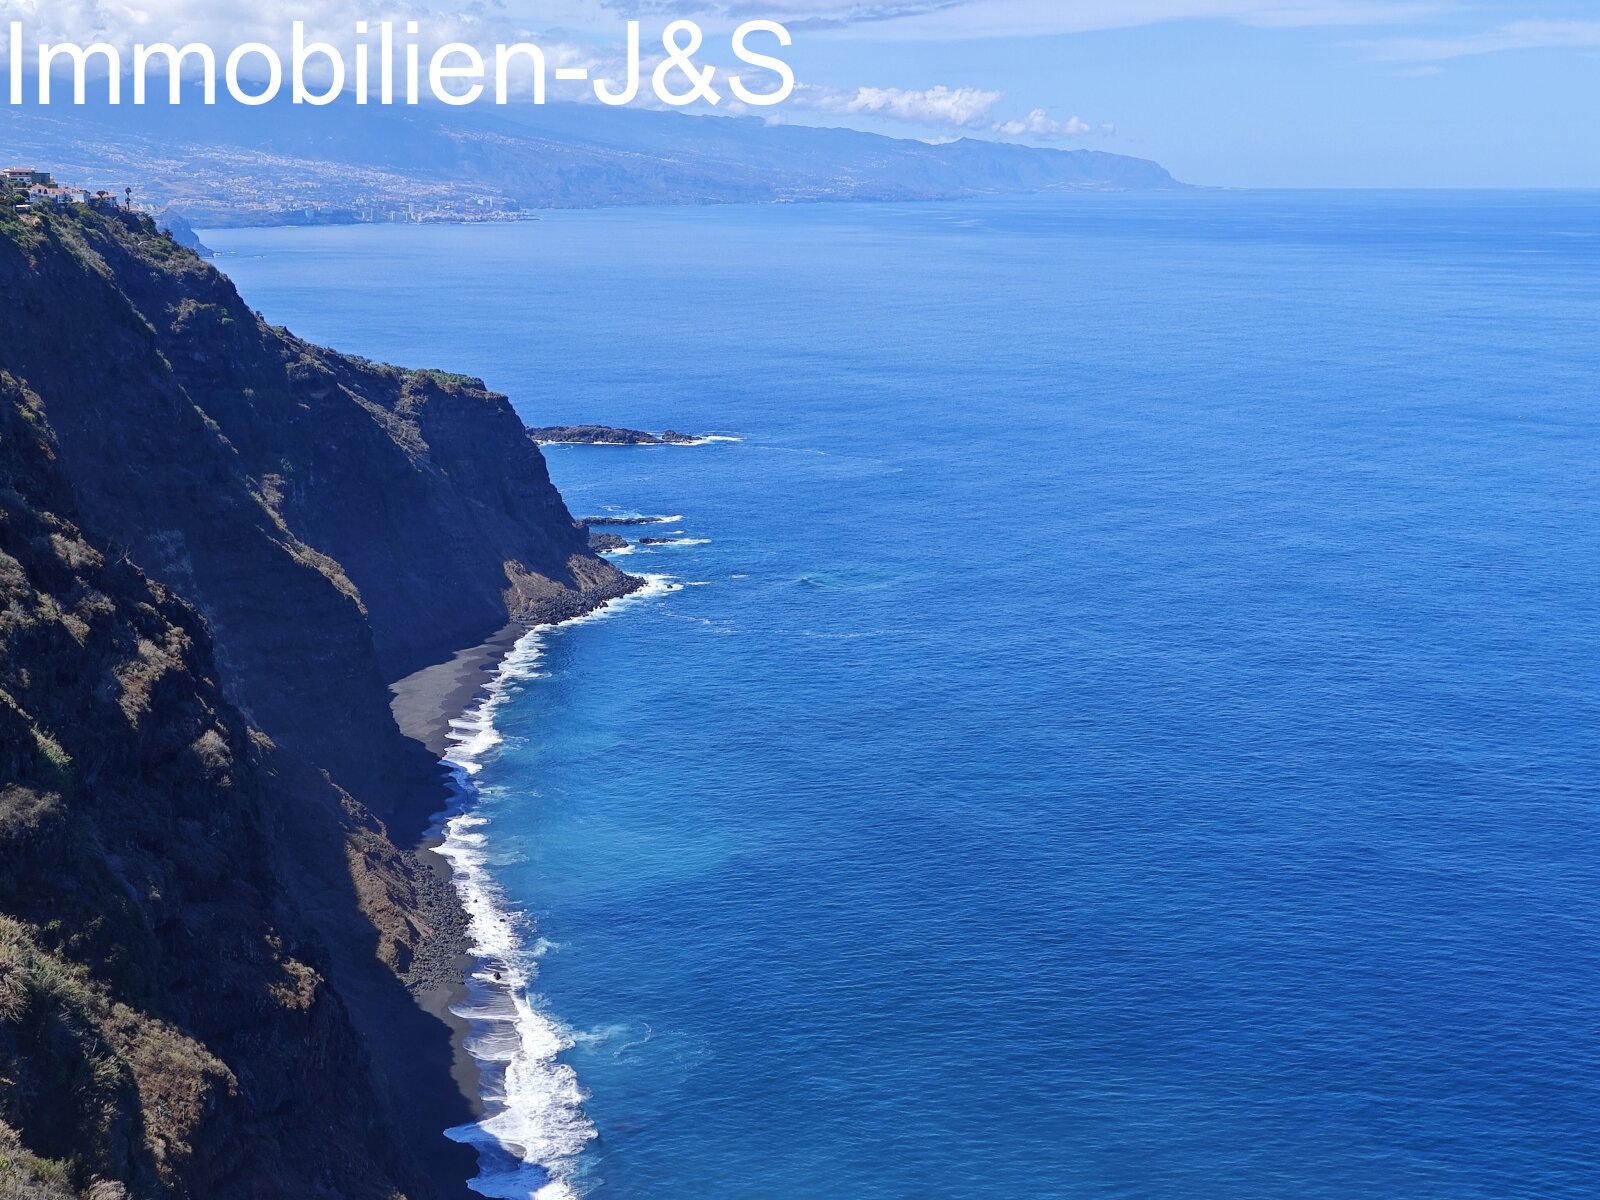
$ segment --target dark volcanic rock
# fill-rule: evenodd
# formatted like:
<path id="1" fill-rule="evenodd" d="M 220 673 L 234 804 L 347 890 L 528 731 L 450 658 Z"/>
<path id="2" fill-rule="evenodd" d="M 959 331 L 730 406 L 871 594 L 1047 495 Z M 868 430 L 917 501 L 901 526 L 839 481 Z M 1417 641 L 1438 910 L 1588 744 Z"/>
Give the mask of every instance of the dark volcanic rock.
<path id="1" fill-rule="evenodd" d="M 204 622 L 195 611 L 77 526 L 72 491 L 42 404 L 14 376 L 0 372 L 0 765 L 0 1156 L 26 1166 L 29 1157 L 67 1163 L 75 1190 L 112 1179 L 139 1197 L 382 1199 L 436 1195 L 411 1151 L 344 996 L 330 982 L 334 959 L 306 904 L 342 906 L 376 940 L 374 925 L 361 920 L 353 875 L 329 877 L 312 868 L 296 844 L 318 843 L 344 863 L 346 795 L 283 758 L 224 697 Z M 406 886 L 395 852 L 374 833 L 358 843 L 375 856 L 366 877 L 373 886 Z M 405 1003 L 400 985 L 369 957 L 368 1008 Z M 107 1181 L 94 1194 L 123 1195 Z"/>
<path id="2" fill-rule="evenodd" d="M 533 428 L 528 430 L 528 436 L 537 444 L 650 445 L 693 445 L 703 439 L 669 429 L 659 434 L 636 430 L 597 425 L 575 425 Z"/>
<path id="3" fill-rule="evenodd" d="M 460 915 L 440 877 L 409 852 L 442 794 L 438 759 L 400 733 L 388 704 L 392 680 L 483 641 L 513 620 L 561 620 L 639 586 L 590 550 L 508 402 L 473 379 L 348 359 L 266 326 L 220 274 L 134 213 L 85 210 L 0 218 L 0 826 L 0 1155 L 64 1160 L 78 1193 L 102 1177 L 142 1200 L 385 1200 L 464 1196 L 472 1156 L 440 1136 L 467 1112 L 449 1077 L 448 1029 L 410 1002 L 405 986 L 437 982 L 438 940 L 460 929 Z"/>
<path id="4" fill-rule="evenodd" d="M 415 748 L 402 744 L 388 707 L 387 682 L 486 639 L 512 619 L 553 620 L 576 614 L 634 585 L 590 551 L 507 400 L 465 377 L 382 366 L 333 354 L 263 324 L 223 276 L 133 215 L 116 212 L 51 218 L 39 235 L 0 242 L 0 289 L 12 297 L 0 362 L 42 397 L 86 518 L 152 575 L 178 590 L 207 616 L 230 695 L 267 734 L 331 772 L 335 781 L 390 815 L 417 763 Z"/>
<path id="5" fill-rule="evenodd" d="M 598 532 L 591 532 L 589 536 L 589 546 L 596 551 L 605 551 L 625 549 L 630 545 L 625 538 L 617 534 Z"/>
<path id="6" fill-rule="evenodd" d="M 677 517 L 651 516 L 587 516 L 579 519 L 579 524 L 585 527 L 636 527 L 672 523 Z"/>

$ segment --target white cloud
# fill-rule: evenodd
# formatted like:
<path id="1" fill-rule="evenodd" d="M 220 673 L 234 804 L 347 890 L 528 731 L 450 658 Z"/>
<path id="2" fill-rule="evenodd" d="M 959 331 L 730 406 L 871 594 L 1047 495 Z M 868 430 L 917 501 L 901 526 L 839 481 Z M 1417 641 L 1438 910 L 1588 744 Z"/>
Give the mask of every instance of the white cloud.
<path id="1" fill-rule="evenodd" d="M 923 90 L 892 88 L 861 87 L 854 93 L 808 85 L 796 90 L 795 104 L 815 111 L 844 115 L 882 116 L 914 123 L 969 128 L 984 126 L 991 110 L 1003 96 L 1003 92 L 967 87 L 937 86 Z"/>
<path id="2" fill-rule="evenodd" d="M 873 26 L 874 36 L 909 38 L 952 38 L 1044 35 L 1140 26 L 1179 20 L 1224 19 L 1266 26 L 1348 26 L 1386 23 L 1430 14 L 1459 5 L 1460 0 L 607 0 L 610 11 L 636 16 L 642 8 L 654 13 L 740 20 L 756 15 L 785 20 L 798 30 Z"/>
<path id="3" fill-rule="evenodd" d="M 22 21 L 30 61 L 33 47 L 38 42 L 109 43 L 122 52 L 125 69 L 131 62 L 131 48 L 137 43 L 207 43 L 221 55 L 246 42 L 266 43 L 288 59 L 293 21 L 305 21 L 307 41 L 331 43 L 350 62 L 358 42 L 376 48 L 380 22 L 392 22 L 397 46 L 416 40 L 426 54 L 448 42 L 464 42 L 486 51 L 498 43 L 533 40 L 544 50 L 549 67 L 584 66 L 595 75 L 619 80 L 624 71 L 622 24 L 612 21 L 612 38 L 583 41 L 570 36 L 548 36 L 511 18 L 498 0 L 471 0 L 456 7 L 436 7 L 440 0 L 288 0 L 270 7 L 244 0 L 22 0 L 0 0 L 0 45 L 6 45 L 9 21 Z M 648 71 L 661 47 L 645 44 L 642 58 Z M 314 56 L 307 75 L 321 79 L 323 58 Z M 417 21 L 420 32 L 412 39 L 406 32 L 407 21 Z M 367 22 L 369 32 L 363 36 L 356 32 L 358 22 Z"/>
<path id="4" fill-rule="evenodd" d="M 400 30 L 408 19 L 422 22 L 422 39 L 431 45 L 457 40 L 470 42 L 492 40 L 514 28 L 500 17 L 487 17 L 475 4 L 453 9 L 407 0 L 374 4 L 373 0 L 294 0 L 269 6 L 235 0 L 19 0 L 0 0 L 0 21 L 22 20 L 28 41 L 67 41 L 84 44 L 101 39 L 124 49 L 134 43 L 203 41 L 219 49 L 257 40 L 280 48 L 287 44 L 292 21 L 304 20 L 309 40 L 325 40 L 345 48 L 356 43 L 356 22 L 394 21 Z"/>
<path id="5" fill-rule="evenodd" d="M 1055 118 L 1044 108 L 1036 108 L 1020 118 L 998 119 L 992 112 L 1006 96 L 1002 91 L 942 85 L 920 90 L 910 89 L 862 87 L 853 92 L 804 84 L 796 91 L 792 103 L 807 110 L 843 116 L 868 116 L 903 121 L 910 124 L 998 134 L 1004 136 L 1046 139 L 1083 137 L 1097 132 L 1108 137 L 1116 132 L 1113 124 L 1103 124 L 1097 127 L 1075 115 L 1062 119 Z"/>
<path id="6" fill-rule="evenodd" d="M 995 131 L 1008 136 L 1057 137 L 1080 137 L 1093 132 L 1093 127 L 1077 116 L 1072 116 L 1063 121 L 1052 118 L 1046 109 L 1033 109 L 1025 118 L 1007 121 L 996 125 Z"/>
<path id="7" fill-rule="evenodd" d="M 396 0 L 289 0 L 268 6 L 256 0 L 0 0 L 0 19 L 22 19 L 46 38 L 83 42 L 99 37 L 123 45 L 139 39 L 205 39 L 220 45 L 255 39 L 277 42 L 292 19 L 304 19 L 312 30 L 332 36 L 361 20 L 423 20 L 436 41 L 459 37 L 466 40 L 538 33 L 552 39 L 600 34 L 610 41 L 619 37 L 625 20 L 637 16 L 653 28 L 675 17 L 689 16 L 717 25 L 756 16 L 790 21 L 797 32 L 847 26 L 871 26 L 883 36 L 919 38 L 1039 35 L 1137 26 L 1177 20 L 1217 18 L 1267 25 L 1355 25 L 1390 21 L 1458 5 L 1461 0 Z"/>
<path id="8" fill-rule="evenodd" d="M 1487 32 L 1449 37 L 1423 37 L 1391 39 L 1377 44 L 1376 48 L 1381 58 L 1411 62 L 1437 62 L 1472 56 L 1518 50 L 1600 47 L 1600 20 L 1522 20 L 1505 24 Z"/>

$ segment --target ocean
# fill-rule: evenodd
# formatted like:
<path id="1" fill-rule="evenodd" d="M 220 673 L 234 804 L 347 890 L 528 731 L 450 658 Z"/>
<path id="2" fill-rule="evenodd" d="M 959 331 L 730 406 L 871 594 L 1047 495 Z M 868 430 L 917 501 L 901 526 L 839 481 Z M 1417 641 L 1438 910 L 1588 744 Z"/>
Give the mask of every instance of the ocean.
<path id="1" fill-rule="evenodd" d="M 298 334 L 376 358 L 481 375 L 534 424 L 594 422 L 737 437 L 692 448 L 552 447 L 550 468 L 575 514 L 659 515 L 661 538 L 616 560 L 655 584 L 610 613 L 525 639 L 488 701 L 458 731 L 476 798 L 451 833 L 517 1008 L 479 1015 L 497 1154 L 475 1186 L 489 1195 L 664 1200 L 1145 1200 L 1589 1198 L 1600 1184 L 1600 194 L 1222 193 L 1083 195 L 912 205 L 830 205 L 555 212 L 527 224 L 204 231 L 249 302 Z"/>

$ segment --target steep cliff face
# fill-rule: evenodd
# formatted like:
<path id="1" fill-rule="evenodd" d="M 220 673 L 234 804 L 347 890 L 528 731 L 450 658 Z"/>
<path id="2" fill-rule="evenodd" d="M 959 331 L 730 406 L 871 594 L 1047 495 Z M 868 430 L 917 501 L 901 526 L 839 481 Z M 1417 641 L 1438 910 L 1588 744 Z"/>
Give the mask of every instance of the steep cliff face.
<path id="1" fill-rule="evenodd" d="M 44 402 L 88 523 L 205 613 L 230 695 L 260 728 L 330 772 L 336 781 L 387 813 L 380 797 L 401 795 L 418 762 L 393 725 L 383 683 L 484 639 L 512 620 L 568 616 L 632 585 L 588 548 L 508 402 L 471 380 L 370 364 L 319 349 L 260 322 L 225 278 L 142 219 L 113 211 L 54 218 L 0 242 L 0 293 L 7 298 L 0 367 L 27 381 Z"/>
<path id="2" fill-rule="evenodd" d="M 156 344 L 183 390 L 216 423 L 271 510 L 310 544 L 336 561 L 365 600 L 379 661 L 390 675 L 410 672 L 499 629 L 510 615 L 547 618 L 583 610 L 597 591 L 618 591 L 622 579 L 612 566 L 594 557 L 550 480 L 541 454 L 527 454 L 525 429 L 508 402 L 475 379 L 433 371 L 408 371 L 342 356 L 307 343 L 257 320 L 227 279 L 194 256 L 150 253 L 159 242 L 140 227 L 117 221 L 92 245 L 115 274 L 119 288 L 155 332 Z"/>
<path id="3" fill-rule="evenodd" d="M 589 551 L 508 403 L 472 381 L 349 360 L 262 325 L 223 278 L 137 216 L 83 211 L 0 221 L 0 1196 L 391 1199 L 460 1195 L 471 1164 L 438 1149 L 442 1124 L 461 1115 L 449 1084 L 447 1030 L 409 1001 L 404 984 L 431 936 L 453 920 L 436 875 L 403 848 L 438 797 L 438 761 L 399 733 L 387 706 L 390 680 L 485 638 L 514 618 L 547 619 L 583 610 L 634 585 Z"/>
<path id="4" fill-rule="evenodd" d="M 11 1176 L 67 1188 L 114 1180 L 134 1196 L 374 1197 L 427 1192 L 408 1150 L 384 1139 L 386 1099 L 341 1000 L 324 978 L 311 928 L 288 901 L 275 843 L 282 830 L 268 747 L 222 696 L 201 620 L 123 557 L 110 556 L 83 537 L 42 407 L 12 376 L 0 374 L 0 774 L 0 1142 L 13 1140 Z M 323 810 L 301 833 L 339 840 L 338 800 L 325 783 L 296 797 L 297 811 Z"/>

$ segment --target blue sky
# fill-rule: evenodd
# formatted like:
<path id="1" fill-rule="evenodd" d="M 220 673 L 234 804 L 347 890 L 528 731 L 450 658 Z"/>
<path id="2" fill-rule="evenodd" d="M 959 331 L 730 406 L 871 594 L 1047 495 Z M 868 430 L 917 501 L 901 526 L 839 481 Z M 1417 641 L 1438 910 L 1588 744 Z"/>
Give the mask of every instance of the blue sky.
<path id="1" fill-rule="evenodd" d="M 803 80 L 841 90 L 862 85 L 913 90 L 939 84 L 1003 93 L 973 133 L 1042 107 L 1057 126 L 1077 118 L 1089 131 L 1021 140 L 1107 149 L 1155 158 L 1188 181 L 1238 186 L 1600 186 L 1600 4 L 1527 5 L 1444 3 L 1424 6 L 1346 5 L 1296 13 L 1304 23 L 1273 24 L 1268 14 L 1187 16 L 1095 29 L 942 39 L 914 36 L 916 22 L 865 25 L 825 36 L 801 36 L 794 56 Z M 852 123 L 887 131 L 906 122 L 853 118 Z M 1147 10 L 1205 9 L 1203 4 L 1150 5 Z M 923 122 L 920 135 L 938 136 L 938 124 Z M 1088 8 L 1065 1 L 1037 8 Z"/>
<path id="2" fill-rule="evenodd" d="M 220 47 L 255 38 L 280 44 L 294 16 L 335 42 L 359 20 L 417 18 L 434 41 L 536 38 L 561 61 L 584 62 L 603 72 L 614 63 L 625 18 L 639 17 L 654 31 L 677 15 L 701 20 L 730 65 L 724 34 L 743 18 L 766 17 L 789 22 L 800 87 L 779 119 L 860 127 L 912 138 L 1003 137 L 1046 145 L 1096 148 L 1154 158 L 1193 183 L 1239 186 L 1600 186 L 1600 0 L 1007 0 L 303 0 L 267 11 L 255 0 L 0 0 L 0 16 L 28 21 L 29 37 L 115 41 L 203 38 Z"/>

